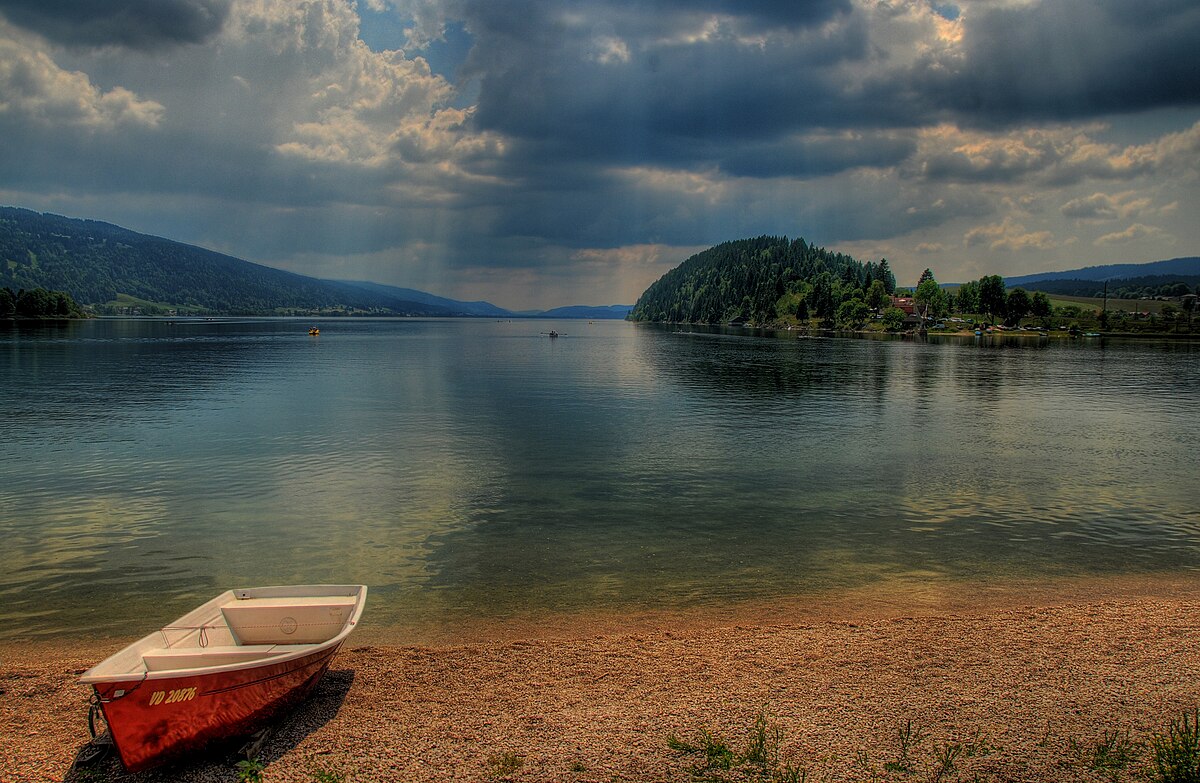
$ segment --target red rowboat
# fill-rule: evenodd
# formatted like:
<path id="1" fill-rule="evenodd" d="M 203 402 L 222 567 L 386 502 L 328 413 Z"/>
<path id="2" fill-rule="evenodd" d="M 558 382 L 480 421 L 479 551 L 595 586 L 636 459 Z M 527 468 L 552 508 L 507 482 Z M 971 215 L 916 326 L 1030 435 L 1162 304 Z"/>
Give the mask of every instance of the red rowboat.
<path id="1" fill-rule="evenodd" d="M 307 585 L 230 590 L 129 646 L 82 674 L 81 683 L 92 685 L 122 762 L 128 771 L 139 771 L 215 739 L 250 734 L 272 715 L 304 698 L 315 686 L 358 621 L 365 605 L 366 585 Z"/>

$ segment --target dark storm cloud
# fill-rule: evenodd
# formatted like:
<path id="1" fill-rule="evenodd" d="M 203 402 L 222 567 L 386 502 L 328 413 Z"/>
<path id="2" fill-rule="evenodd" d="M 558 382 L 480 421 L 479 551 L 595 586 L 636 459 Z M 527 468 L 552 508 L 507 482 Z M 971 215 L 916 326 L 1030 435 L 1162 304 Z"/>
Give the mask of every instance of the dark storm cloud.
<path id="1" fill-rule="evenodd" d="M 719 14 L 746 20 L 754 27 L 767 28 L 785 26 L 808 26 L 821 23 L 838 14 L 849 12 L 851 4 L 848 0 L 663 0 L 648 4 L 639 0 L 629 0 L 615 4 L 651 10 L 658 14 L 664 13 Z"/>
<path id="2" fill-rule="evenodd" d="M 136 49 L 154 49 L 172 45 L 204 42 L 220 30 L 228 14 L 230 0 L 0 0 L 0 13 L 13 23 L 67 45 L 96 46 L 116 45 Z"/>
<path id="3" fill-rule="evenodd" d="M 720 160 L 720 169 L 730 175 L 756 178 L 825 176 L 860 167 L 886 168 L 901 163 L 916 151 L 916 139 L 888 134 L 855 134 L 793 139 L 778 142 L 745 145 Z"/>
<path id="4" fill-rule="evenodd" d="M 1028 6 L 984 9 L 964 20 L 963 51 L 927 59 L 914 70 L 910 82 L 885 80 L 876 85 L 880 95 L 908 95 L 913 99 L 911 109 L 948 112 L 962 124 L 1003 125 L 1033 121 L 1059 121 L 1200 104 L 1200 5 L 1193 0 L 1154 0 L 1135 4 L 1121 0 L 1058 0 Z"/>
<path id="5" fill-rule="evenodd" d="M 474 121 L 478 127 L 524 142 L 529 153 L 631 164 L 657 162 L 671 166 L 711 164 L 714 150 L 735 144 L 736 152 L 717 156 L 742 172 L 778 169 L 770 159 L 753 162 L 754 149 L 772 155 L 782 140 L 813 128 L 915 128 L 942 121 L 971 127 L 1086 118 L 1200 103 L 1200 5 L 1192 0 L 1157 0 L 1134 7 L 1124 0 L 1062 0 L 1012 8 L 981 8 L 965 18 L 962 46 L 936 48 L 911 66 L 888 67 L 890 43 L 882 25 L 873 26 L 865 13 L 838 2 L 790 3 L 663 0 L 653 5 L 612 0 L 576 6 L 576 23 L 565 22 L 559 4 L 489 2 L 468 7 L 476 46 L 466 67 L 482 84 Z M 681 26 L 680 15 L 704 13 L 738 14 L 771 31 L 759 45 L 748 45 L 736 25 L 684 42 L 660 37 Z M 855 154 L 831 151 L 821 170 L 834 173 L 839 160 L 858 166 Z M 802 154 L 790 156 L 798 173 L 811 167 Z M 802 26 L 830 22 L 817 35 Z"/>
<path id="6" fill-rule="evenodd" d="M 783 34 L 784 42 L 766 46 L 746 45 L 731 31 L 718 31 L 705 40 L 682 43 L 655 40 L 639 24 L 659 30 L 662 18 L 612 17 L 593 9 L 600 22 L 569 26 L 547 8 L 523 14 L 519 25 L 501 3 L 488 3 L 470 25 L 478 43 L 465 68 L 481 79 L 481 92 L 474 120 L 477 127 L 524 141 L 532 159 L 550 154 L 622 164 L 657 162 L 678 166 L 707 161 L 730 143 L 767 141 L 806 125 L 845 122 L 844 107 L 831 85 L 829 71 L 841 63 L 865 58 L 869 44 L 866 26 L 853 17 L 822 35 Z M 602 50 L 606 42 L 619 40 L 624 48 L 616 54 Z M 841 4 L 820 4 L 822 19 Z M 514 157 L 511 162 L 525 167 L 531 159 Z M 777 18 L 794 22 L 795 10 Z"/>

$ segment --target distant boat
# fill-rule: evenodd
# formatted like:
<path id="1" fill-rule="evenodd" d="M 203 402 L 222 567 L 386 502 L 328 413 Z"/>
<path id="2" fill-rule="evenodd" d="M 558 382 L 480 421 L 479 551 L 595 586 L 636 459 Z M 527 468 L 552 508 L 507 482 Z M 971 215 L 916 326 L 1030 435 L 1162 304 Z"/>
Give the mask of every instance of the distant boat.
<path id="1" fill-rule="evenodd" d="M 544 336 L 547 336 L 551 338 L 556 338 L 560 336 L 565 336 L 565 334 L 561 334 L 554 330 L 548 332 L 544 332 L 540 333 Z"/>
<path id="2" fill-rule="evenodd" d="M 145 769 L 216 739 L 250 734 L 277 712 L 303 699 L 315 686 L 362 615 L 367 592 L 366 585 L 307 585 L 229 590 L 160 629 L 156 630 L 85 672 L 79 682 L 94 687 L 93 707 L 102 713 L 122 763 L 129 772 Z"/>
<path id="3" fill-rule="evenodd" d="M 308 330 L 308 335 L 316 336 L 320 334 L 320 330 L 316 327 L 313 327 Z"/>

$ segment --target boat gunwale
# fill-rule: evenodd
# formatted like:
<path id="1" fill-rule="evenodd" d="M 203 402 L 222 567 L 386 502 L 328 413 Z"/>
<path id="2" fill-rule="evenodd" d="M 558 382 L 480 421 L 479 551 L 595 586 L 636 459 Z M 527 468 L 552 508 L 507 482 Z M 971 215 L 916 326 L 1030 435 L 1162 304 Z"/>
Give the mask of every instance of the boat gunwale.
<path id="1" fill-rule="evenodd" d="M 240 671 L 247 671 L 286 663 L 340 646 L 356 627 L 365 607 L 367 585 L 295 585 L 227 590 L 166 625 L 162 626 L 119 650 L 83 673 L 79 679 L 80 684 L 94 685 L 120 683 L 135 683 L 197 677 Z M 292 648 L 274 655 L 264 649 L 261 657 L 197 667 L 164 669 L 153 671 L 147 670 L 142 656 L 154 649 L 163 649 L 156 642 L 165 629 L 181 626 L 190 616 L 222 607 L 233 601 L 257 598 L 290 598 L 340 598 L 355 598 L 354 608 L 338 633 L 325 641 L 290 645 L 234 645 L 252 651 L 256 647 L 286 646 Z M 119 658 L 126 655 L 142 660 L 142 671 L 128 670 L 96 674 Z M 194 649 L 202 655 L 205 647 L 177 649 Z"/>

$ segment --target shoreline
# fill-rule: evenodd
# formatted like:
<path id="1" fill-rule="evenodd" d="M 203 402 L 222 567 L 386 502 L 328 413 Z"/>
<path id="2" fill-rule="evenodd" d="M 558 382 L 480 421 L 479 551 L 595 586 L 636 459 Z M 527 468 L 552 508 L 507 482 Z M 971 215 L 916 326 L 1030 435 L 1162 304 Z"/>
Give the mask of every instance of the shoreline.
<path id="1" fill-rule="evenodd" d="M 668 748 L 669 736 L 693 742 L 704 728 L 740 749 L 759 714 L 782 732 L 778 756 L 809 771 L 809 780 L 865 780 L 898 752 L 898 733 L 908 721 L 925 737 L 912 751 L 913 764 L 929 778 L 939 750 L 955 745 L 975 752 L 958 760 L 962 780 L 1103 780 L 1073 752 L 1113 730 L 1143 741 L 1170 719 L 1200 703 L 1200 606 L 1193 577 L 1133 584 L 1081 583 L 1069 594 L 1031 596 L 1029 605 L 951 603 L 927 613 L 886 607 L 849 617 L 779 605 L 733 618 L 661 616 L 635 619 L 624 632 L 603 623 L 548 629 L 542 636 L 427 645 L 380 644 L 371 633 L 352 637 L 313 696 L 280 722 L 262 755 L 268 781 L 314 781 L 318 772 L 335 772 L 359 783 L 396 780 L 687 781 L 695 761 Z M 86 738 L 87 689 L 75 683 L 79 673 L 122 644 L 40 643 L 0 646 L 0 779 L 7 783 L 62 781 Z M 128 776 L 110 762 L 100 780 L 145 782 L 233 780 L 236 749 L 218 749 L 156 771 Z"/>
<path id="2" fill-rule="evenodd" d="M 370 594 L 363 620 L 351 639 L 353 643 L 387 646 L 443 647 L 531 640 L 552 640 L 651 632 L 663 627 L 702 629 L 744 624 L 765 625 L 778 623 L 863 622 L 904 617 L 955 616 L 1113 600 L 1172 598 L 1193 591 L 1200 595 L 1199 570 L 999 579 L 981 583 L 966 581 L 931 582 L 918 576 L 885 578 L 863 586 L 784 596 L 750 598 L 723 603 L 661 608 L 620 605 L 577 610 L 539 610 L 517 615 L 441 617 L 435 627 L 427 623 L 404 625 L 378 622 L 378 604 L 383 598 L 377 593 Z M 34 636 L 0 636 L 0 663 L 10 654 L 20 657 L 28 654 L 97 656 L 99 650 L 117 650 L 174 616 L 163 615 L 129 627 L 108 626 L 110 633 L 52 633 Z"/>

